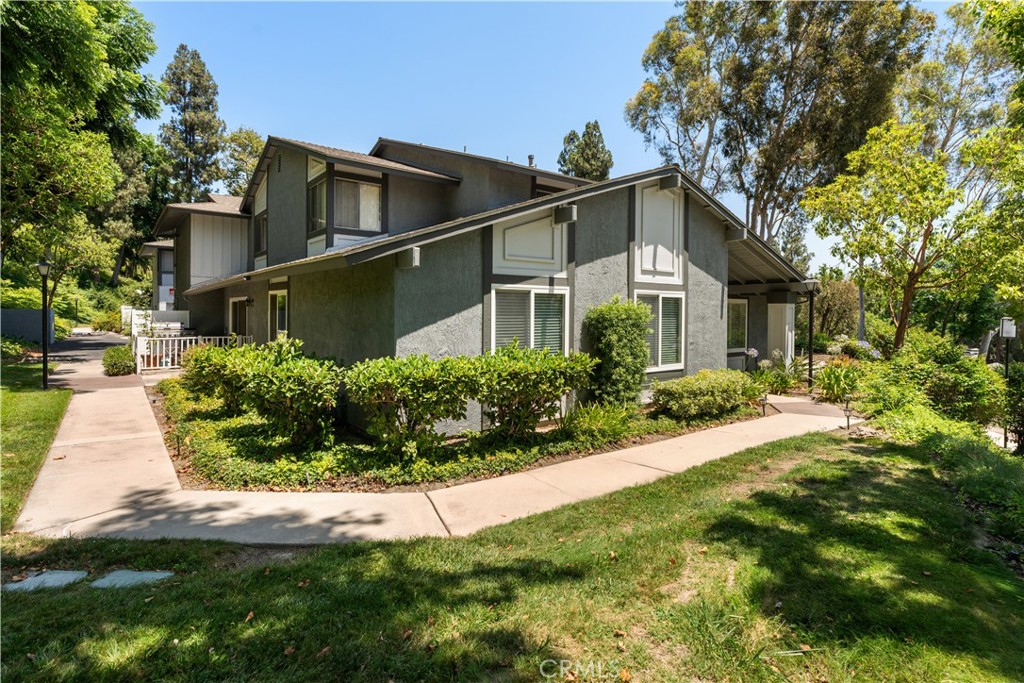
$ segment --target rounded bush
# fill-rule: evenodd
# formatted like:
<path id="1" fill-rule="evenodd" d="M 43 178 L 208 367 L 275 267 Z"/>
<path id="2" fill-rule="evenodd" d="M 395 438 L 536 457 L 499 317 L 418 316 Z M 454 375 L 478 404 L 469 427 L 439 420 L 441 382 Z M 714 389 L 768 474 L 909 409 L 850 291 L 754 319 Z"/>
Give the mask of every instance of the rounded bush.
<path id="1" fill-rule="evenodd" d="M 646 370 L 649 360 L 649 350 L 646 339 L 652 314 L 649 305 L 638 302 L 623 301 L 616 297 L 608 303 L 597 306 L 588 311 L 583 320 L 584 340 L 587 350 L 598 362 L 594 371 L 590 394 L 597 402 L 609 405 L 629 405 L 637 403 L 646 377 Z"/>
<path id="2" fill-rule="evenodd" d="M 134 355 L 130 346 L 125 345 L 108 347 L 104 352 L 102 363 L 105 374 L 109 376 L 119 376 L 133 374 L 136 370 L 136 360 Z"/>
<path id="3" fill-rule="evenodd" d="M 679 419 L 685 420 L 717 417 L 734 409 L 746 402 L 749 388 L 754 381 L 746 373 L 735 370 L 711 370 L 703 369 L 694 374 L 665 382 L 656 382 L 653 386 L 653 402 L 657 408 Z"/>

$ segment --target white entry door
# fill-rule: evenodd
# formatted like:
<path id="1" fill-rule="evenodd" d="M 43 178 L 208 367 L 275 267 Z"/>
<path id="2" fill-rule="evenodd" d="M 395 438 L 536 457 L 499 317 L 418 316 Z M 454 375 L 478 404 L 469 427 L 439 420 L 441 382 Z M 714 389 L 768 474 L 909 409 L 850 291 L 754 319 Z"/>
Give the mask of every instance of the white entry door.
<path id="1" fill-rule="evenodd" d="M 795 304 L 768 304 L 768 325 L 767 332 L 769 357 L 775 349 L 781 350 L 787 363 L 793 359 L 795 352 Z"/>

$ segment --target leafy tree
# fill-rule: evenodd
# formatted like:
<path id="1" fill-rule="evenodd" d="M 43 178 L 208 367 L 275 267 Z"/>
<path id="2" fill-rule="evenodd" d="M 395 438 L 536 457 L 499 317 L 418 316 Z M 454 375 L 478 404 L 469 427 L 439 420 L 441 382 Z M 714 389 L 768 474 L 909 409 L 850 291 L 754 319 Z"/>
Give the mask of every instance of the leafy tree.
<path id="1" fill-rule="evenodd" d="M 638 93 L 626 104 L 626 120 L 669 162 L 677 162 L 711 193 L 734 188 L 746 198 L 747 224 L 770 243 L 782 225 L 797 214 L 804 188 L 828 184 L 844 167 L 845 155 L 862 145 L 868 130 L 891 115 L 891 93 L 900 74 L 921 57 L 924 39 L 933 26 L 934 17 L 906 2 L 888 1 L 875 3 L 815 2 L 685 2 L 681 14 L 668 20 L 664 29 L 655 35 L 641 62 L 649 75 Z"/>
<path id="2" fill-rule="evenodd" d="M 232 195 L 241 195 L 245 190 L 257 166 L 263 147 L 263 138 L 253 129 L 245 127 L 239 127 L 230 133 L 225 140 L 225 177 L 224 182 L 227 192 Z"/>
<path id="3" fill-rule="evenodd" d="M 975 13 L 981 16 L 983 26 L 990 31 L 1001 46 L 1009 60 L 1015 66 L 1017 73 L 1017 81 L 1014 87 L 1010 118 L 1013 125 L 1024 126 L 1024 4 L 999 0 L 975 0 L 970 4 Z"/>
<path id="4" fill-rule="evenodd" d="M 586 122 L 582 137 L 573 129 L 563 138 L 563 149 L 558 158 L 559 171 L 564 174 L 599 181 L 608 179 L 610 170 L 613 165 L 612 154 L 606 147 L 598 121 Z"/>
<path id="5" fill-rule="evenodd" d="M 0 22 L 3 32 L 0 89 L 3 215 L 1 248 L 4 258 L 30 264 L 46 252 L 54 265 L 51 278 L 54 292 L 65 274 L 79 268 L 96 268 L 109 261 L 111 240 L 104 227 L 90 224 L 86 214 L 111 199 L 121 175 L 112 153 L 111 137 L 131 138 L 126 132 L 138 116 L 154 116 L 159 107 L 154 81 L 136 71 L 153 53 L 152 28 L 128 3 L 52 2 L 24 3 L 0 3 Z"/>
<path id="6" fill-rule="evenodd" d="M 832 339 L 840 335 L 854 336 L 857 330 L 859 313 L 859 302 L 857 285 L 849 279 L 830 277 L 821 280 L 821 287 L 815 301 L 815 331 L 824 333 Z"/>
<path id="7" fill-rule="evenodd" d="M 913 324 L 919 325 L 944 336 L 948 334 L 965 343 L 973 343 L 983 338 L 987 332 L 997 326 L 1004 311 L 996 295 L 996 288 L 991 283 L 983 283 L 979 287 L 963 292 L 947 289 L 934 289 L 921 292 L 915 301 L 911 320 Z"/>
<path id="8" fill-rule="evenodd" d="M 839 239 L 831 253 L 849 266 L 865 265 L 856 271 L 859 281 L 884 293 L 895 328 L 894 350 L 903 346 L 915 295 L 922 290 L 965 286 L 986 273 L 993 254 L 999 250 L 1002 237 L 995 225 L 986 219 L 979 202 L 963 203 L 964 191 L 950 184 L 943 153 L 923 147 L 926 131 L 924 125 L 889 122 L 869 132 L 866 145 L 848 155 L 848 170 L 826 187 L 809 189 L 802 206 L 817 221 L 816 230 L 821 237 L 834 236 Z M 994 160 L 978 158 L 978 163 L 992 164 Z M 935 268 L 938 263 L 948 264 L 946 268 Z"/>
<path id="9" fill-rule="evenodd" d="M 217 99 L 219 89 L 198 51 L 190 49 L 184 44 L 180 44 L 171 63 L 164 74 L 164 83 L 167 90 L 165 100 L 173 112 L 172 119 L 161 127 L 160 140 L 168 150 L 171 160 L 172 194 L 176 201 L 193 202 L 200 201 L 210 190 L 213 183 L 223 177 L 219 159 L 224 137 L 224 122 L 219 118 Z"/>
<path id="10" fill-rule="evenodd" d="M 813 255 L 808 249 L 805 238 L 806 230 L 806 220 L 792 220 L 783 225 L 778 234 L 776 246 L 779 253 L 791 263 L 802 273 L 808 273 Z"/>

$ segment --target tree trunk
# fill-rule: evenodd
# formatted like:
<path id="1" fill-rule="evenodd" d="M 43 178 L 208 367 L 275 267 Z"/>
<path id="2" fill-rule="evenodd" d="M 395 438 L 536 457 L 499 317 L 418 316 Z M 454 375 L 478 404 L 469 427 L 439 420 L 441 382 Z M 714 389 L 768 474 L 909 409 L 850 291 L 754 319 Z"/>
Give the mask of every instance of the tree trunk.
<path id="1" fill-rule="evenodd" d="M 897 323 L 894 340 L 893 353 L 897 351 L 903 346 L 909 324 L 909 318 L 912 301 L 915 291 L 916 277 L 912 276 L 904 288 L 900 309 L 897 319 Z"/>
<path id="2" fill-rule="evenodd" d="M 120 274 L 124 263 L 126 248 L 126 244 L 123 242 L 118 251 L 110 283 L 111 285 L 116 287 L 119 283 Z"/>

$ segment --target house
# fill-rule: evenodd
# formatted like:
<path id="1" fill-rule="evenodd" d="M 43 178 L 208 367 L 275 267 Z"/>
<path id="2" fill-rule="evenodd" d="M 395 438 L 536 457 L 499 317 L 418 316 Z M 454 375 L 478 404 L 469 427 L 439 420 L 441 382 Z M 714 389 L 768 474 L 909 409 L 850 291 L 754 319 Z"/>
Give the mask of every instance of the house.
<path id="1" fill-rule="evenodd" d="M 305 351 L 349 363 L 379 356 L 479 354 L 516 340 L 558 352 L 587 348 L 581 324 L 587 310 L 616 296 L 643 301 L 652 305 L 650 378 L 669 378 L 704 368 L 743 367 L 746 348 L 757 348 L 763 358 L 774 348 L 793 356 L 795 304 L 806 291 L 805 276 L 746 228 L 740 220 L 676 166 L 666 166 L 600 182 L 565 176 L 526 165 L 384 138 L 366 154 L 270 136 L 244 197 L 211 196 L 207 202 L 168 205 L 156 224 L 157 237 L 174 239 L 174 306 L 190 310 L 191 326 L 204 335 L 245 334 L 262 343 L 283 334 L 303 339 Z"/>

